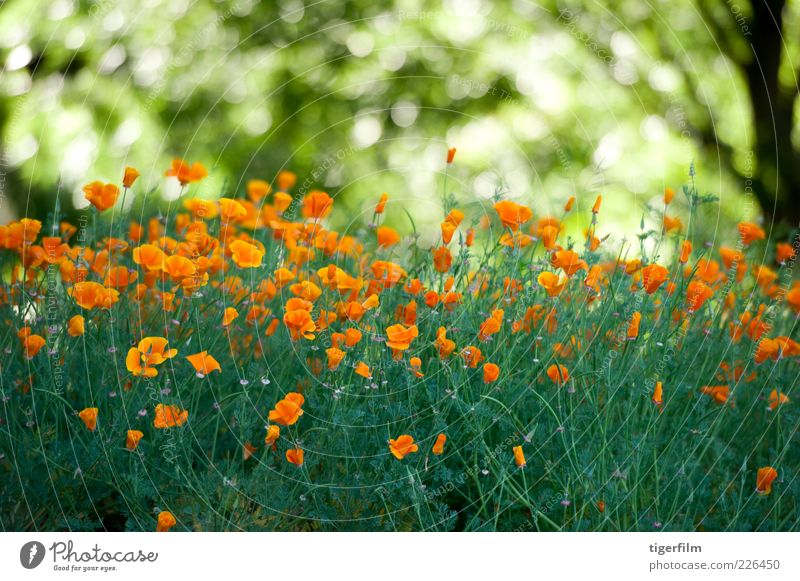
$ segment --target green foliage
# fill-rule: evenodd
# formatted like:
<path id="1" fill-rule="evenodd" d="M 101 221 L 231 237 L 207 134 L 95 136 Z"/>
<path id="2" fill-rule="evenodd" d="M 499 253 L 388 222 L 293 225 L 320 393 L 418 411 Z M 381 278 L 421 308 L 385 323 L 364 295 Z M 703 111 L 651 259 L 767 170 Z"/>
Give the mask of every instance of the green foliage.
<path id="1" fill-rule="evenodd" d="M 729 305 L 724 285 L 695 314 L 685 310 L 687 280 L 677 260 L 668 265 L 675 290 L 647 295 L 616 261 L 631 245 L 583 253 L 588 266 L 612 264 L 600 295 L 591 301 L 579 271 L 559 297 L 549 299 L 535 280 L 539 271 L 554 269 L 538 244 L 521 249 L 487 244 L 487 254 L 454 241 L 453 289 L 465 297 L 454 309 L 426 307 L 419 296 L 418 336 L 402 360 L 393 359 L 383 333 L 411 297 L 401 284 L 382 290 L 378 307 L 357 324 L 339 320 L 312 340 L 290 341 L 285 326 L 269 336 L 263 324 L 244 321 L 250 294 L 284 262 L 284 248 L 268 228 L 249 232 L 266 248 L 261 269 L 217 271 L 197 296 L 176 297 L 174 311 L 163 312 L 153 290 L 140 302 L 129 288 L 110 310 L 86 310 L 86 333 L 78 338 L 66 335 L 66 320 L 80 311 L 52 267 L 44 267 L 27 283 L 3 280 L 2 389 L 0 525 L 6 530 L 153 530 L 160 510 L 174 512 L 181 530 L 578 530 L 798 530 L 798 521 L 797 356 L 754 364 L 755 338 L 731 339 L 731 325 L 744 311 L 756 312 L 760 304 L 771 307 L 769 336 L 796 335 L 796 318 L 781 299 L 765 295 L 750 273 L 730 287 L 736 298 Z M 366 247 L 365 259 L 399 260 L 430 288 L 442 293 L 445 278 L 433 268 L 429 253 L 410 247 L 375 249 L 374 232 L 358 227 Z M 132 376 L 125 366 L 126 350 L 148 335 L 166 336 L 179 355 L 163 364 L 153 380 Z M 263 444 L 268 411 L 288 392 L 303 389 L 305 413 L 295 425 L 284 427 L 274 450 Z M 356 325 L 365 333 L 338 369 L 313 372 L 315 358 L 323 360 L 333 332 Z M 359 272 L 359 257 L 319 253 L 298 272 L 311 278 L 331 262 L 348 272 Z M 155 403 L 174 404 L 190 412 L 186 425 L 159 431 L 152 426 Z M 481 367 L 467 367 L 459 353 L 472 344 L 502 370 L 498 383 L 484 384 Z M 659 248 L 678 245 L 683 238 L 651 229 L 641 241 L 643 263 L 651 262 Z M 16 334 L 25 322 L 47 338 L 47 347 L 28 361 Z M 199 378 L 185 357 L 202 349 L 219 359 L 223 371 Z M 421 448 L 400 462 L 389 454 L 387 440 L 411 433 Z M 556 329 L 539 320 L 529 332 L 513 328 L 535 305 L 554 313 Z M 756 494 L 756 470 L 769 464 L 780 471 L 771 495 Z M 504 310 L 501 330 L 486 341 L 476 337 L 483 321 L 498 307 Z M 87 244 L 96 250 L 113 227 L 107 220 L 92 221 Z M 441 359 L 435 344 L 440 325 L 458 345 L 455 354 Z M 723 383 L 731 388 L 730 402 L 720 406 L 698 389 Z M 76 412 L 88 406 L 100 408 L 96 432 L 85 429 Z M 285 288 L 259 305 L 280 316 L 290 292 Z M 570 380 L 559 388 L 545 373 L 555 362 L 569 367 Z M 242 314 L 226 332 L 219 324 L 226 306 L 235 306 Z M 630 341 L 625 334 L 634 310 L 642 313 L 640 336 Z M 125 433 L 134 428 L 146 434 L 134 452 L 125 448 Z M 791 401 L 771 411 L 766 404 L 773 388 L 785 393 Z M 301 468 L 286 462 L 285 452 L 297 445 L 306 451 Z M 488 288 L 475 295 L 472 275 L 479 266 L 488 277 Z M 338 296 L 326 289 L 313 310 L 334 309 Z M 696 260 L 713 258 L 711 249 L 697 244 L 689 271 L 696 274 Z M 7 274 L 19 261 L 16 252 L 1 250 L 0 261 Z M 374 377 L 370 381 L 353 373 L 356 361 L 367 361 Z M 434 456 L 430 449 L 439 433 L 448 435 L 444 455 Z M 759 242 L 746 249 L 747 259 L 757 264 L 766 251 Z M 409 356 L 421 357 L 424 376 L 416 378 L 407 365 Z M 778 285 L 792 283 L 790 264 L 776 268 Z M 656 380 L 664 383 L 664 406 L 650 401 Z M 174 211 L 166 221 L 167 234 L 182 240 Z M 511 447 L 522 445 L 528 465 L 516 467 Z M 240 277 L 246 292 L 238 296 L 230 288 L 233 277 Z M 118 261 L 144 276 L 125 251 Z M 249 460 L 242 457 L 246 442 L 258 448 Z M 219 236 L 219 218 L 208 221 L 210 233 Z M 522 285 L 515 291 L 503 286 L 507 276 Z M 690 186 L 689 199 L 705 200 Z"/>

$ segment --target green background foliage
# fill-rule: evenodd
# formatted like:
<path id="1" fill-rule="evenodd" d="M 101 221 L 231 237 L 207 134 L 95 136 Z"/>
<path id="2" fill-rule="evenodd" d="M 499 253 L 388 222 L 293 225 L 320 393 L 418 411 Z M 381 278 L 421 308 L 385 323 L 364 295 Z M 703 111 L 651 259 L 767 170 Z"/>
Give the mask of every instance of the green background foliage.
<path id="1" fill-rule="evenodd" d="M 684 184 L 691 161 L 720 199 L 720 223 L 756 218 L 760 202 L 767 222 L 798 223 L 797 139 L 795 106 L 800 9 L 799 2 L 759 2 L 710 0 L 641 2 L 621 0 L 611 8 L 600 2 L 456 1 L 353 2 L 133 0 L 8 0 L 0 8 L 0 58 L 5 63 L 0 82 L 0 126 L 7 213 L 43 216 L 51 209 L 54 192 L 81 201 L 80 186 L 93 179 L 118 180 L 124 163 L 141 168 L 147 188 L 164 190 L 163 173 L 173 155 L 203 161 L 212 171 L 201 192 L 211 196 L 238 188 L 252 176 L 271 180 L 282 167 L 297 171 L 301 183 L 327 190 L 355 212 L 384 190 L 403 198 L 423 222 L 446 146 L 459 147 L 460 190 L 466 199 L 488 198 L 498 189 L 557 208 L 572 193 L 588 202 L 601 191 L 614 225 L 628 228 L 637 225 L 643 209 L 666 186 Z"/>

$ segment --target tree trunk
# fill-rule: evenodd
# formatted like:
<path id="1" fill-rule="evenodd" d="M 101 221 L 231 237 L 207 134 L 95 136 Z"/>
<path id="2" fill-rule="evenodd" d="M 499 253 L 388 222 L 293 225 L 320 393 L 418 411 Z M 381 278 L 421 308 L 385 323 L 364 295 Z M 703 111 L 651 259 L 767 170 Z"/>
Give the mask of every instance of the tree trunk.
<path id="1" fill-rule="evenodd" d="M 754 0 L 750 39 L 753 57 L 744 67 L 752 108 L 754 129 L 753 150 L 756 162 L 753 180 L 753 191 L 763 211 L 767 224 L 779 224 L 783 228 L 796 228 L 800 222 L 800 156 L 793 146 L 791 138 L 797 90 L 786 91 L 780 87 L 779 74 L 783 50 L 783 12 L 786 0 Z"/>

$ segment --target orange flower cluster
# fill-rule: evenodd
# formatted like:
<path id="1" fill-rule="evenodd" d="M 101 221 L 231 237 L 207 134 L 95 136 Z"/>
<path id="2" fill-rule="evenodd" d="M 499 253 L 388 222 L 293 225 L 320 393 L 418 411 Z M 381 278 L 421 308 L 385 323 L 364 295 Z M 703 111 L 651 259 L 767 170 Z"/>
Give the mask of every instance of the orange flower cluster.
<path id="1" fill-rule="evenodd" d="M 468 208 L 448 207 L 435 222 L 429 246 L 384 223 L 389 195 L 370 202 L 375 223 L 361 240 L 329 227 L 336 198 L 318 189 L 293 197 L 296 175 L 282 171 L 274 181 L 250 180 L 241 196 L 205 200 L 192 195 L 192 185 L 209 176 L 204 165 L 176 159 L 165 173 L 183 186 L 179 210 L 167 220 L 132 221 L 123 235 L 110 227 L 106 237 L 87 244 L 67 222 L 46 226 L 26 218 L 0 227 L 0 248 L 14 258 L 0 302 L 19 306 L 19 295 L 40 287 L 46 273 L 57 273 L 70 299 L 65 320 L 34 333 L 37 317 L 22 312 L 18 322 L 19 359 L 34 366 L 43 347 L 57 354 L 65 342 L 94 344 L 95 337 L 108 332 L 125 355 L 108 350 L 124 376 L 125 389 L 148 389 L 157 395 L 152 427 L 160 431 L 186 425 L 190 410 L 166 401 L 171 394 L 185 396 L 185 374 L 206 378 L 190 387 L 241 382 L 248 365 L 225 363 L 233 355 L 248 362 L 277 354 L 275 364 L 287 366 L 286 352 L 296 353 L 306 368 L 298 371 L 288 391 L 268 412 L 264 444 L 293 466 L 313 468 L 315 453 L 303 443 L 315 433 L 304 429 L 314 414 L 301 421 L 307 394 L 313 413 L 326 394 L 309 381 L 316 375 L 337 399 L 352 384 L 374 390 L 398 377 L 431 392 L 456 376 L 480 390 L 480 399 L 492 398 L 516 380 L 504 354 L 521 345 L 531 356 L 518 362 L 532 372 L 534 385 L 560 395 L 593 388 L 597 345 L 628 359 L 649 341 L 670 341 L 670 349 L 681 350 L 685 336 L 712 335 L 717 314 L 724 320 L 721 335 L 735 347 L 752 351 L 712 370 L 715 385 L 692 385 L 691 395 L 721 405 L 720 413 L 731 411 L 740 380 L 750 381 L 752 364 L 778 366 L 783 359 L 800 357 L 800 343 L 773 328 L 773 310 L 800 317 L 800 283 L 782 280 L 783 268 L 795 261 L 796 247 L 782 242 L 774 250 L 774 262 L 753 261 L 752 247 L 767 237 L 756 223 L 742 222 L 733 234 L 740 244 L 712 251 L 686 235 L 680 217 L 659 213 L 657 230 L 666 252 L 623 259 L 621 253 L 606 252 L 607 238 L 599 231 L 602 196 L 596 197 L 582 241 L 566 234 L 565 217 L 539 216 L 518 200 L 497 200 L 487 215 L 468 217 Z M 642 410 L 668 416 L 675 391 L 667 377 L 642 381 Z M 119 185 L 94 181 L 82 190 L 93 212 L 106 212 L 118 202 Z M 398 460 L 431 459 L 409 433 L 388 440 L 389 453 Z M 445 447 L 457 449 L 458 434 L 445 435 L 439 425 L 419 439 L 432 456 L 445 456 Z M 776 416 L 791 399 L 782 386 L 771 386 L 760 397 Z M 126 429 L 125 449 L 141 455 L 153 441 L 144 430 Z M 757 491 L 768 495 L 778 472 L 769 466 L 758 471 Z M 87 407 L 76 414 L 90 432 L 97 432 L 99 407 Z M 124 194 L 132 196 L 139 172 L 129 166 L 121 178 Z M 177 524 L 175 516 L 166 510 L 158 515 L 157 529 L 165 532 Z M 614 324 L 604 328 L 593 319 L 569 320 L 600 311 Z M 192 328 L 204 316 L 215 331 L 199 338 Z M 528 466 L 522 445 L 512 447 L 513 462 L 520 468 Z M 245 440 L 240 446 L 245 461 L 257 454 L 257 447 Z M 664 208 L 676 212 L 673 189 L 663 191 Z M 490 240 L 485 254 L 476 259 L 475 240 Z M 615 312 L 619 292 L 636 303 Z M 113 413 L 103 401 L 103 431 Z M 601 407 L 608 396 L 599 386 L 595 400 Z M 571 213 L 578 202 L 571 196 L 563 208 Z M 225 350 L 215 343 L 217 333 L 228 342 Z M 510 267 L 494 277 L 494 263 Z M 453 164 L 456 149 L 450 149 L 445 162 Z M 660 257 L 674 255 L 671 267 Z"/>

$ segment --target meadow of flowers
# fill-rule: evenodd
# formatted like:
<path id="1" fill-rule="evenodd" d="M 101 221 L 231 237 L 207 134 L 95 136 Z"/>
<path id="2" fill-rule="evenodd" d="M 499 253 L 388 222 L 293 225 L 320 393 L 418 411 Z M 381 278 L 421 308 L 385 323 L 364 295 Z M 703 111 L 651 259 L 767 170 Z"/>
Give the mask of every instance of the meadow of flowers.
<path id="1" fill-rule="evenodd" d="M 697 219 L 699 207 L 716 201 L 691 185 L 665 190 L 655 229 L 645 227 L 614 246 L 602 231 L 602 196 L 584 207 L 566 195 L 559 215 L 540 215 L 535 204 L 499 195 L 482 206 L 458 207 L 445 182 L 438 244 L 428 249 L 418 243 L 418 226 L 405 215 L 406 231 L 384 225 L 388 215 L 405 211 L 390 195 L 375 195 L 374 212 L 337 233 L 329 225 L 337 204 L 326 192 L 294 193 L 297 178 L 287 171 L 215 200 L 199 199 L 194 184 L 208 176 L 204 165 L 175 160 L 166 173 L 181 181 L 181 197 L 158 215 L 137 186 L 138 171 L 126 167 L 120 184 L 93 182 L 83 188 L 90 206 L 76 223 L 66 222 L 56 206 L 46 220 L 23 219 L 0 227 L 2 338 L 0 440 L 0 520 L 4 530 L 218 531 L 223 530 L 465 530 L 469 531 L 796 530 L 800 527 L 797 430 L 800 417 L 794 403 L 800 346 L 793 338 L 800 309 L 800 285 L 791 277 L 798 241 L 770 241 L 760 225 L 742 221 L 735 245 L 708 244 Z M 589 227 L 578 239 L 566 234 L 563 221 L 575 212 L 584 212 Z M 454 163 L 455 149 L 442 161 L 446 171 Z"/>

